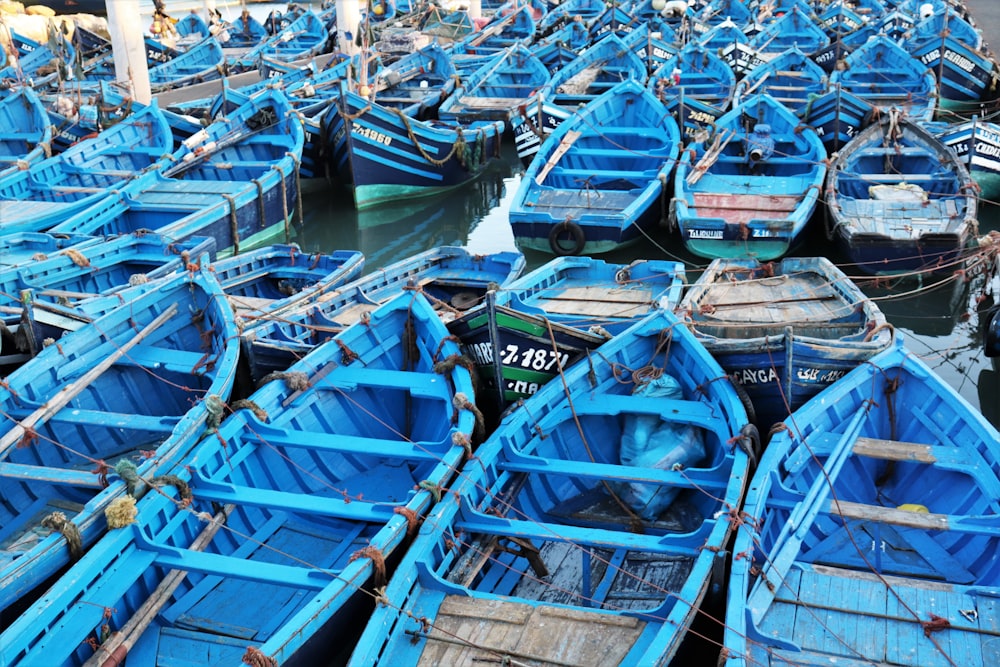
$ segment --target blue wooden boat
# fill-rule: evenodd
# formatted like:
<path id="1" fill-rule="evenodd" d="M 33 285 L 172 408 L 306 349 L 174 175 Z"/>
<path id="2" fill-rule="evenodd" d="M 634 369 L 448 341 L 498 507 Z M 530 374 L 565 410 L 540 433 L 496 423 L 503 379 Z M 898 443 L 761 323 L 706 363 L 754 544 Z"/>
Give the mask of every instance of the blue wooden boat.
<path id="1" fill-rule="evenodd" d="M 24 169 L 52 154 L 53 129 L 46 108 L 34 90 L 29 87 L 24 86 L 7 92 L 0 100 L 0 173 L 15 169 Z"/>
<path id="2" fill-rule="evenodd" d="M 221 44 L 214 36 L 210 35 L 190 46 L 177 56 L 148 70 L 151 92 L 156 93 L 221 78 L 225 70 L 226 57 Z"/>
<path id="3" fill-rule="evenodd" d="M 78 249 L 91 244 L 103 241 L 103 237 L 98 237 L 82 234 L 71 234 L 32 232 L 20 232 L 0 235 L 0 269 L 24 264 L 45 259 L 50 255 L 71 247 Z"/>
<path id="4" fill-rule="evenodd" d="M 846 90 L 839 84 L 831 84 L 826 91 L 807 99 L 806 103 L 797 112 L 803 123 L 815 129 L 830 155 L 838 151 L 874 119 L 874 108 L 870 102 Z"/>
<path id="5" fill-rule="evenodd" d="M 911 272 L 918 273 L 950 272 L 958 268 L 969 241 L 977 235 L 977 196 L 975 183 L 964 163 L 946 146 L 921 125 L 897 114 L 889 114 L 867 128 L 841 150 L 832 164 L 826 187 L 827 233 L 837 242 L 845 256 L 863 271 L 874 274 Z"/>
<path id="6" fill-rule="evenodd" d="M 4 627 L 18 615 L 11 605 L 26 603 L 30 592 L 82 554 L 106 530 L 105 509 L 127 493 L 138 495 L 156 478 L 180 463 L 204 431 L 214 401 L 226 399 L 233 384 L 239 347 L 233 317 L 216 280 L 203 272 L 182 272 L 142 294 L 128 305 L 62 338 L 6 378 L 0 396 L 8 420 L 0 437 L 0 511 L 3 515 L 0 543 L 0 610 L 12 610 L 2 618 Z M 11 647 L 5 638 L 0 645 Z"/>
<path id="7" fill-rule="evenodd" d="M 980 189 L 980 198 L 994 200 L 1000 197 L 1000 127 L 997 123 L 973 118 L 967 121 L 954 123 L 925 123 L 924 126 L 955 153 L 959 160 L 963 162 Z"/>
<path id="8" fill-rule="evenodd" d="M 517 43 L 498 52 L 462 81 L 452 94 L 443 101 L 438 110 L 440 119 L 466 122 L 481 120 L 508 120 L 518 107 L 526 103 L 532 95 L 549 81 L 551 75 L 540 59 L 525 45 Z"/>
<path id="9" fill-rule="evenodd" d="M 120 187 L 149 169 L 171 150 L 173 141 L 171 128 L 155 103 L 135 113 L 96 136 L 78 143 L 64 151 L 31 166 L 26 170 L 18 170 L 0 175 L 0 232 L 43 231 L 102 199 L 113 189 Z"/>
<path id="10" fill-rule="evenodd" d="M 997 592 L 993 557 L 1000 537 L 996 522 L 1000 434 L 983 416 L 909 350 L 899 345 L 868 361 L 801 408 L 770 441 L 744 505 L 746 516 L 736 537 L 733 565 L 726 622 L 727 665 L 840 664 L 890 664 L 926 667 L 960 664 L 989 664 L 995 655 L 993 594 Z"/>
<path id="11" fill-rule="evenodd" d="M 455 399 L 473 399 L 469 371 L 454 363 L 458 350 L 425 297 L 408 293 L 372 313 L 369 324 L 351 327 L 291 371 L 308 379 L 307 385 L 278 381 L 267 384 L 252 397 L 253 407 L 236 411 L 198 446 L 174 474 L 189 483 L 193 497 L 186 508 L 168 488 L 138 501 L 136 523 L 108 533 L 27 613 L 36 623 L 14 622 L 1 637 L 4 664 L 34 659 L 53 665 L 80 664 L 94 656 L 99 663 L 127 651 L 130 666 L 196 660 L 208 653 L 221 664 L 239 664 L 241 657 L 263 659 L 265 664 L 316 664 L 329 657 L 329 647 L 346 643 L 352 623 L 366 616 L 372 588 L 386 578 L 396 550 L 402 547 L 468 453 L 476 419 L 469 408 L 455 408 Z M 112 577 L 93 576 L 98 571 L 119 573 Z M 112 634 L 99 634 L 104 623 Z"/>
<path id="12" fill-rule="evenodd" d="M 268 38 L 269 34 L 263 23 L 252 16 L 248 8 L 244 6 L 241 11 L 240 15 L 236 20 L 227 22 L 225 26 L 224 33 L 227 39 L 221 40 L 226 48 L 253 48 Z"/>
<path id="13" fill-rule="evenodd" d="M 362 278 L 325 293 L 313 301 L 283 312 L 279 319 L 259 320 L 256 326 L 247 327 L 243 333 L 243 346 L 253 381 L 257 382 L 273 371 L 283 371 L 314 348 L 350 325 L 365 319 L 371 311 L 405 291 L 421 291 L 439 311 L 443 319 L 450 320 L 482 300 L 488 290 L 507 284 L 519 276 L 526 263 L 521 253 L 500 252 L 489 255 L 473 255 L 461 248 L 443 246 L 423 252 L 370 272 Z"/>
<path id="14" fill-rule="evenodd" d="M 657 29 L 652 29 L 648 24 L 630 31 L 622 36 L 623 42 L 638 55 L 646 65 L 647 72 L 651 73 L 657 70 L 668 59 L 677 54 L 680 38 L 671 31 L 664 29 L 668 26 L 662 25 Z"/>
<path id="15" fill-rule="evenodd" d="M 209 26 L 205 19 L 196 11 L 193 10 L 181 17 L 174 25 L 174 29 L 181 38 L 192 38 L 195 42 L 210 36 Z"/>
<path id="16" fill-rule="evenodd" d="M 931 120 L 937 100 L 937 83 L 930 69 L 885 35 L 880 34 L 873 37 L 854 50 L 843 59 L 844 67 L 835 69 L 830 78 L 831 83 L 840 84 L 842 88 L 864 99 L 886 114 L 892 108 L 899 108 L 915 120 Z"/>
<path id="17" fill-rule="evenodd" d="M 712 258 L 753 256 L 763 260 L 780 258 L 789 252 L 799 240 L 817 204 L 826 172 L 826 150 L 817 133 L 810 128 L 803 128 L 793 112 L 766 93 L 745 98 L 738 106 L 717 120 L 714 133 L 682 152 L 674 183 L 674 197 L 670 205 L 670 221 L 679 229 L 686 248 L 700 257 Z"/>
<path id="18" fill-rule="evenodd" d="M 563 373 L 564 381 L 548 384 L 509 415 L 431 513 L 387 587 L 348 664 L 354 667 L 366 665 L 469 664 L 497 660 L 524 664 L 627 665 L 669 664 L 713 582 L 713 568 L 721 565 L 723 546 L 734 529 L 727 513 L 739 504 L 749 470 L 747 452 L 754 438 L 737 395 L 716 364 L 669 312 L 659 310 Z M 656 440 L 664 447 L 659 466 L 650 455 Z"/>
<path id="19" fill-rule="evenodd" d="M 745 28 L 739 26 L 731 20 L 726 20 L 704 32 L 697 41 L 711 51 L 716 51 L 732 68 L 738 79 L 743 77 L 757 67 L 764 64 L 767 60 L 750 44 L 751 38 L 746 35 Z"/>
<path id="20" fill-rule="evenodd" d="M 528 45 L 535 40 L 537 29 L 533 8 L 527 3 L 523 3 L 517 10 L 502 14 L 494 13 L 488 22 L 478 30 L 462 38 L 456 45 L 466 54 L 493 55 L 510 49 L 516 45 Z"/>
<path id="21" fill-rule="evenodd" d="M 185 140 L 181 147 L 163 159 L 160 168 L 143 180 L 132 183 L 126 190 L 131 199 L 161 210 L 178 209 L 183 212 L 223 204 L 229 207 L 228 216 L 216 217 L 208 228 L 202 227 L 197 233 L 215 238 L 221 255 L 289 238 L 293 216 L 300 215 L 298 191 L 299 186 L 298 167 L 304 144 L 303 125 L 291 108 L 287 98 L 279 89 L 267 89 L 251 96 L 240 96 L 234 91 L 229 93 L 233 107 L 202 130 Z M 178 235 L 194 233 L 187 229 L 180 229 Z M 172 233 L 176 230 L 161 228 L 161 233 Z"/>
<path id="22" fill-rule="evenodd" d="M 0 79 L 16 82 L 21 85 L 28 85 L 36 88 L 51 83 L 57 83 L 72 78 L 71 66 L 76 60 L 76 51 L 71 41 L 64 36 L 61 31 L 52 31 L 51 38 L 44 43 L 37 42 L 8 28 L 7 33 L 10 46 L 13 50 L 12 57 L 7 57 L 6 52 L 0 63 Z"/>
<path id="23" fill-rule="evenodd" d="M 537 20 L 537 31 L 539 35 L 546 36 L 568 23 L 574 22 L 587 23 L 601 15 L 607 8 L 607 4 L 602 0 L 569 0 L 550 7 L 544 16 Z"/>
<path id="24" fill-rule="evenodd" d="M 939 104 L 942 109 L 959 108 L 968 103 L 988 100 L 995 96 L 1000 79 L 1000 65 L 983 41 L 981 32 L 949 6 L 942 6 L 932 15 L 916 23 L 903 45 L 911 54 L 934 73 L 939 89 Z"/>
<path id="25" fill-rule="evenodd" d="M 749 93 L 767 94 L 783 104 L 801 117 L 806 106 L 813 103 L 830 89 L 827 73 L 796 45 L 776 54 L 765 63 L 755 68 L 742 78 L 735 90 L 734 97 L 737 103 Z"/>
<path id="26" fill-rule="evenodd" d="M 750 40 L 750 46 L 760 54 L 779 54 L 794 46 L 807 54 L 812 54 L 828 46 L 831 40 L 819 23 L 816 16 L 809 7 L 796 2 L 789 11 L 785 11 L 769 22 Z"/>
<path id="27" fill-rule="evenodd" d="M 376 70 L 374 84 L 370 86 L 374 101 L 383 107 L 400 110 L 409 117 L 426 120 L 434 118 L 440 105 L 456 88 L 457 72 L 446 51 L 436 41 L 431 43 L 401 57 L 390 64 Z"/>
<path id="28" fill-rule="evenodd" d="M 476 177 L 492 159 L 499 157 L 505 124 L 502 120 L 467 123 L 413 119 L 402 111 L 386 107 L 357 93 L 345 82 L 338 100 L 327 109 L 321 124 L 327 134 L 329 171 L 344 186 L 351 190 L 356 208 L 360 210 L 410 197 L 430 196 L 461 185 Z"/>
<path id="29" fill-rule="evenodd" d="M 256 69 L 261 58 L 288 63 L 318 55 L 326 49 L 329 38 L 329 34 L 324 24 L 313 11 L 305 11 L 287 26 L 267 40 L 239 56 L 228 60 L 229 73 L 234 73 Z"/>
<path id="30" fill-rule="evenodd" d="M 836 383 L 845 373 L 891 345 L 895 335 L 882 312 L 844 273 L 825 257 L 804 257 L 763 264 L 753 259 L 715 259 L 685 294 L 677 311 L 721 366 L 742 387 L 750 401 L 758 428 L 764 433 L 820 391 Z"/>
<path id="31" fill-rule="evenodd" d="M 696 42 L 689 42 L 674 56 L 668 59 L 650 76 L 649 86 L 661 100 L 666 101 L 675 97 L 687 100 L 696 100 L 716 109 L 720 113 L 727 111 L 733 100 L 736 84 L 736 77 L 730 65 L 713 51 Z"/>
<path id="32" fill-rule="evenodd" d="M 477 399 L 488 427 L 494 427 L 505 410 L 518 401 L 527 398 L 584 355 L 659 308 L 673 309 L 680 301 L 685 275 L 683 263 L 652 260 L 638 260 L 630 264 L 613 264 L 588 257 L 559 257 L 488 295 L 484 302 L 448 323 L 449 331 L 461 341 L 464 354 L 474 362 L 479 379 Z"/>
<path id="33" fill-rule="evenodd" d="M 839 2 L 837 3 L 830 3 L 827 7 L 818 9 L 817 22 L 829 38 L 831 42 L 865 26 L 873 17 L 870 8 L 849 5 L 845 3 Z"/>
<path id="34" fill-rule="evenodd" d="M 515 238 L 522 246 L 559 255 L 595 254 L 609 251 L 636 241 L 661 219 L 665 201 L 666 186 L 679 152 L 680 136 L 676 121 L 659 100 L 639 82 L 627 80 L 610 89 L 557 127 L 547 139 L 523 176 L 509 208 L 509 216 Z"/>
<path id="35" fill-rule="evenodd" d="M 614 33 L 608 33 L 591 46 L 580 53 L 578 57 L 554 73 L 549 81 L 539 88 L 536 94 L 523 105 L 524 109 L 511 117 L 510 122 L 517 146 L 519 157 L 528 165 L 543 141 L 559 123 L 581 106 L 595 99 L 625 80 L 634 80 L 642 84 L 648 79 L 645 62 Z"/>
<path id="36" fill-rule="evenodd" d="M 219 281 L 234 312 L 243 326 L 255 320 L 277 317 L 281 312 L 296 307 L 344 284 L 360 277 L 364 264 L 364 253 L 351 250 L 338 250 L 327 253 L 305 253 L 296 244 L 274 244 L 245 252 L 213 262 L 212 270 Z"/>

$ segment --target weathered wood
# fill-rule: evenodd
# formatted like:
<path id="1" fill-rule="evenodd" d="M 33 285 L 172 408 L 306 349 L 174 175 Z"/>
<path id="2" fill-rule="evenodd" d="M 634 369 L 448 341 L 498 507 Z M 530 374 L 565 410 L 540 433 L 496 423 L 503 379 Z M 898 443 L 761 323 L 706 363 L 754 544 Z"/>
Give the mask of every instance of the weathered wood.
<path id="1" fill-rule="evenodd" d="M 849 519 L 855 519 L 926 530 L 946 530 L 950 529 L 948 515 L 904 510 L 889 507 L 870 505 L 839 500 L 831 500 L 830 511 Z"/>
<path id="2" fill-rule="evenodd" d="M 595 667 L 620 664 L 645 628 L 645 622 L 631 616 L 577 610 L 545 605 L 538 606 L 496 599 L 483 599 L 450 595 L 443 600 L 418 665 L 474 664 L 478 661 L 499 661 L 499 657 L 509 657 L 516 664 L 574 665 L 578 667 Z"/>
<path id="3" fill-rule="evenodd" d="M 133 614 L 121 629 L 113 633 L 103 642 L 95 653 L 84 663 L 84 667 L 110 667 L 120 664 L 122 658 L 135 644 L 152 621 L 164 606 L 170 601 L 175 590 L 181 584 L 188 574 L 187 570 L 171 570 L 153 592 Z M 192 551 L 203 551 L 212 540 L 235 506 L 228 505 L 218 512 L 210 523 L 202 530 L 188 548 Z"/>
<path id="4" fill-rule="evenodd" d="M 930 445 L 914 443 L 894 441 L 863 437 L 859 437 L 854 446 L 853 454 L 886 460 L 901 461 L 913 461 L 931 464 L 937 462 Z"/>
<path id="5" fill-rule="evenodd" d="M 10 430 L 0 438 L 0 454 L 4 453 L 19 441 L 29 429 L 53 416 L 120 359 L 133 347 L 141 342 L 151 333 L 175 316 L 178 311 L 178 306 L 173 304 L 121 346 L 83 376 L 67 385 L 30 415 L 12 426 Z"/>
<path id="6" fill-rule="evenodd" d="M 536 183 L 540 185 L 544 181 L 548 174 L 556 165 L 565 153 L 571 148 L 573 144 L 582 134 L 578 131 L 573 130 L 566 133 L 550 157 L 539 171 L 536 177 Z"/>

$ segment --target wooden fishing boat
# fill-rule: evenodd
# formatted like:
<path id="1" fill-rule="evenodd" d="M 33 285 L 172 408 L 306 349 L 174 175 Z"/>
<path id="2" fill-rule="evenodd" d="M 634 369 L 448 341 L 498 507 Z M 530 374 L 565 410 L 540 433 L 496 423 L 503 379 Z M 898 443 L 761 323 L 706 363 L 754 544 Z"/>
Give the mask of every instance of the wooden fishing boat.
<path id="1" fill-rule="evenodd" d="M 920 62 L 933 72 L 939 87 L 939 110 L 960 109 L 967 104 L 993 99 L 1000 83 L 1000 67 L 990 49 L 984 42 L 982 33 L 970 21 L 962 17 L 956 9 L 949 5 L 943 4 L 938 6 L 933 14 L 917 22 L 906 37 L 903 46 Z"/>
<path id="2" fill-rule="evenodd" d="M 438 107 L 456 88 L 457 73 L 447 53 L 437 42 L 432 42 L 375 71 L 374 84 L 370 86 L 372 98 L 385 108 L 397 109 L 409 117 L 429 121 L 436 116 Z M 334 92 L 339 91 L 339 87 L 333 87 Z"/>
<path id="3" fill-rule="evenodd" d="M 268 59 L 286 63 L 319 55 L 326 49 L 329 38 L 329 34 L 325 25 L 313 11 L 306 10 L 299 15 L 289 25 L 248 51 L 227 61 L 230 74 L 256 69 L 261 59 Z"/>
<path id="4" fill-rule="evenodd" d="M 269 34 L 263 23 L 252 16 L 248 8 L 244 6 L 241 11 L 240 15 L 236 20 L 227 22 L 223 33 L 229 38 L 223 40 L 223 45 L 227 48 L 253 48 L 268 38 Z"/>
<path id="5" fill-rule="evenodd" d="M 996 523 L 1000 434 L 980 413 L 904 346 L 896 346 L 856 369 L 799 409 L 771 440 L 752 483 L 733 551 L 744 556 L 733 560 L 726 627 L 727 666 L 803 664 L 891 664 L 926 667 L 945 665 L 990 663 L 994 654 L 997 613 L 990 602 L 998 591 L 993 558 L 1000 537 Z"/>
<path id="6" fill-rule="evenodd" d="M 430 196 L 461 185 L 476 177 L 490 161 L 500 156 L 501 141 L 505 126 L 504 121 L 487 121 L 464 124 L 453 121 L 424 121 L 410 117 L 400 110 L 384 107 L 380 103 L 353 91 L 347 82 L 343 82 L 340 96 L 327 110 L 320 125 L 327 134 L 329 173 L 336 176 L 337 182 L 352 191 L 355 207 L 360 210 L 408 197 Z"/>
<path id="7" fill-rule="evenodd" d="M 549 80 L 550 74 L 543 63 L 527 46 L 517 43 L 497 53 L 461 82 L 452 94 L 443 101 L 437 113 L 442 120 L 468 122 L 479 120 L 508 120 L 518 107 L 527 102 L 529 98 Z"/>
<path id="8" fill-rule="evenodd" d="M 650 76 L 649 86 L 662 101 L 681 96 L 685 100 L 697 100 L 717 110 L 720 114 L 728 109 L 733 100 L 736 84 L 736 77 L 730 65 L 718 55 L 697 42 L 689 42 L 674 56 L 665 60 L 663 64 Z"/>
<path id="9" fill-rule="evenodd" d="M 710 51 L 715 51 L 730 65 L 739 80 L 757 67 L 767 62 L 768 58 L 766 54 L 761 54 L 750 44 L 751 38 L 746 33 L 744 27 L 740 27 L 733 21 L 727 19 L 704 32 L 697 40 Z"/>
<path id="10" fill-rule="evenodd" d="M 242 324 L 258 319 L 276 317 L 282 312 L 316 298 L 321 294 L 360 277 L 364 264 L 364 253 L 351 250 L 338 250 L 327 253 L 305 253 L 296 244 L 273 244 L 213 262 L 212 270 L 220 282 L 234 312 Z"/>
<path id="11" fill-rule="evenodd" d="M 565 382 L 552 382 L 512 411 L 431 513 L 391 579 L 348 665 L 474 664 L 494 660 L 529 664 L 646 665 L 670 663 L 712 584 L 714 568 L 721 565 L 723 546 L 733 530 L 728 511 L 739 505 L 749 470 L 747 452 L 755 439 L 737 395 L 716 364 L 669 312 L 661 309 L 563 373 Z M 664 451 L 660 465 L 650 461 L 661 444 Z"/>
<path id="12" fill-rule="evenodd" d="M 813 98 L 809 98 L 804 106 L 800 107 L 798 114 L 803 123 L 815 129 L 830 155 L 838 151 L 871 122 L 874 117 L 874 108 L 871 103 L 846 90 L 839 84 L 831 84 L 826 91 Z"/>
<path id="13" fill-rule="evenodd" d="M 645 62 L 614 33 L 609 33 L 581 53 L 572 61 L 555 72 L 552 76 L 524 106 L 524 110 L 510 118 L 511 128 L 518 146 L 518 154 L 527 166 L 531 161 L 543 141 L 560 122 L 582 106 L 595 99 L 625 80 L 635 80 L 642 84 L 648 79 Z"/>
<path id="14" fill-rule="evenodd" d="M 146 484 L 180 463 L 205 429 L 215 401 L 226 400 L 234 380 L 239 346 L 232 314 L 216 280 L 204 271 L 179 273 L 87 327 L 64 336 L 6 378 L 0 393 L 6 421 L 0 441 L 0 511 L 3 515 L 0 543 L 0 610 L 11 610 L 2 617 L 4 627 L 19 615 L 12 605 L 25 604 L 31 591 L 82 554 L 106 529 L 105 508 L 128 492 L 139 496 Z"/>
<path id="15" fill-rule="evenodd" d="M 537 22 L 537 31 L 539 35 L 545 36 L 556 31 L 565 24 L 573 22 L 580 22 L 585 24 L 596 18 L 607 9 L 607 4 L 602 0 L 568 0 L 550 8 Z"/>
<path id="16" fill-rule="evenodd" d="M 878 307 L 838 268 L 825 257 L 801 257 L 764 264 L 752 259 L 718 259 L 713 261 L 683 297 L 677 312 L 729 375 L 740 384 L 751 402 L 758 428 L 764 433 L 822 390 L 834 384 L 853 368 L 892 345 L 895 333 Z"/>
<path id="17" fill-rule="evenodd" d="M 148 70 L 151 92 L 156 93 L 221 78 L 225 70 L 226 57 L 221 44 L 214 36 L 210 35 L 190 46 L 177 56 Z"/>
<path id="18" fill-rule="evenodd" d="M 485 301 L 448 323 L 449 331 L 461 341 L 463 351 L 474 363 L 480 380 L 477 400 L 488 427 L 494 427 L 507 408 L 537 391 L 566 367 L 655 310 L 661 308 L 672 309 L 679 303 L 685 279 L 684 266 L 678 262 L 639 260 L 627 265 L 610 263 L 588 257 L 559 257 L 514 281 L 504 288 L 488 294 Z"/>
<path id="19" fill-rule="evenodd" d="M 469 372 L 454 362 L 458 350 L 425 297 L 407 293 L 372 313 L 368 325 L 352 326 L 292 369 L 308 383 L 273 381 L 254 394 L 252 408 L 237 410 L 174 471 L 189 484 L 193 497 L 187 507 L 168 488 L 139 500 L 135 524 L 108 533 L 21 619 L 34 618 L 35 623 L 14 622 L 2 636 L 4 663 L 41 659 L 51 664 L 81 664 L 95 656 L 98 663 L 127 652 L 130 665 L 160 665 L 211 654 L 213 661 L 235 665 L 244 656 L 271 664 L 316 664 L 329 657 L 330 646 L 344 645 L 352 623 L 364 618 L 372 604 L 372 587 L 380 585 L 399 550 L 465 458 L 475 428 L 473 411 L 454 404 L 473 397 Z M 89 600 L 106 600 L 109 617 Z M 102 623 L 111 631 L 110 637 L 99 633 Z"/>
<path id="20" fill-rule="evenodd" d="M 815 15 L 809 7 L 800 3 L 796 3 L 788 10 L 776 9 L 777 17 L 767 23 L 750 41 L 750 46 L 760 54 L 779 54 L 794 46 L 807 54 L 812 54 L 829 45 L 831 40 L 816 19 Z"/>
<path id="21" fill-rule="evenodd" d="M 849 259 L 866 273 L 950 272 L 958 268 L 964 250 L 978 232 L 976 186 L 964 163 L 946 146 L 918 123 L 893 112 L 872 124 L 842 149 L 832 164 L 826 187 L 826 204 L 828 232 Z"/>
<path id="22" fill-rule="evenodd" d="M 670 222 L 679 230 L 686 248 L 698 256 L 712 258 L 753 256 L 764 261 L 779 258 L 789 252 L 800 239 L 816 207 L 826 172 L 826 150 L 814 129 L 801 127 L 798 116 L 768 94 L 757 94 L 746 99 L 716 121 L 714 133 L 682 152 L 674 182 L 674 197 L 670 205 Z"/>
<path id="23" fill-rule="evenodd" d="M 78 143 L 64 151 L 22 170 L 10 171 L 0 175 L 0 232 L 44 231 L 104 198 L 113 189 L 121 187 L 128 181 L 139 177 L 172 149 L 173 140 L 170 127 L 155 103 L 135 113 L 96 136 Z"/>
<path id="24" fill-rule="evenodd" d="M 50 156 L 52 152 L 53 130 L 46 108 L 34 90 L 26 85 L 13 90 L 6 91 L 0 102 L 0 174 L 17 169 L 24 169 Z"/>
<path id="25" fill-rule="evenodd" d="M 886 114 L 893 108 L 898 108 L 914 121 L 931 120 L 937 100 L 937 83 L 931 70 L 883 33 L 873 37 L 847 55 L 843 60 L 843 67 L 835 69 L 830 78 L 831 83 L 840 84 L 842 88 L 866 100 Z"/>
<path id="26" fill-rule="evenodd" d="M 934 136 L 951 149 L 966 167 L 979 187 L 981 199 L 994 200 L 1000 196 L 1000 125 L 994 122 L 974 118 L 968 121 L 953 123 L 925 123 L 924 127 L 932 132 Z"/>
<path id="27" fill-rule="evenodd" d="M 215 219 L 211 225 L 197 233 L 214 237 L 221 255 L 289 238 L 292 217 L 298 212 L 298 166 L 304 145 L 304 131 L 302 123 L 290 107 L 287 97 L 279 89 L 266 89 L 250 96 L 240 96 L 235 90 L 228 93 L 235 107 L 183 142 L 181 147 L 164 158 L 159 169 L 140 182 L 133 183 L 125 190 L 131 199 L 163 209 L 176 208 L 189 213 L 193 208 L 207 208 L 222 203 L 229 207 L 229 216 Z"/>
<path id="28" fill-rule="evenodd" d="M 81 234 L 54 234 L 38 232 L 20 232 L 0 235 L 0 270 L 8 267 L 21 265 L 30 262 L 46 259 L 50 255 L 69 248 L 81 249 L 86 246 L 103 241 L 103 237 L 98 237 Z"/>
<path id="29" fill-rule="evenodd" d="M 829 90 L 828 74 L 795 44 L 784 51 L 776 53 L 772 59 L 756 68 L 743 77 L 735 88 L 734 97 L 737 103 L 749 94 L 756 93 L 765 93 L 783 104 L 801 117 L 804 108 Z"/>
<path id="30" fill-rule="evenodd" d="M 509 216 L 515 238 L 522 246 L 559 255 L 595 254 L 609 251 L 636 241 L 661 219 L 665 203 L 666 186 L 679 152 L 680 136 L 676 121 L 659 100 L 639 82 L 626 80 L 603 94 L 557 127 L 544 143 L 523 176 L 509 208 Z"/>
<path id="31" fill-rule="evenodd" d="M 258 320 L 256 325 L 245 328 L 243 334 L 243 347 L 253 381 L 257 382 L 273 371 L 283 371 L 318 345 L 352 324 L 365 319 L 368 313 L 404 291 L 419 291 L 426 295 L 439 311 L 443 319 L 449 320 L 478 303 L 490 289 L 504 286 L 518 277 L 523 270 L 526 261 L 520 253 L 500 252 L 489 255 L 472 255 L 462 248 L 444 246 L 423 252 L 374 271 L 357 280 L 325 293 L 298 308 L 283 311 L 281 318 L 270 320 Z"/>

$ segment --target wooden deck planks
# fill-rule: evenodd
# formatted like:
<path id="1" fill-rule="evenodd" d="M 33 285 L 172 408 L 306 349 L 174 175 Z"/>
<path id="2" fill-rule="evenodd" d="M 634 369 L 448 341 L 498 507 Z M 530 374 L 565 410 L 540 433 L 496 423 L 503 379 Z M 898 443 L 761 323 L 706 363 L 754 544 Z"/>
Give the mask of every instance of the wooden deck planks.
<path id="1" fill-rule="evenodd" d="M 533 665 L 552 664 L 543 660 L 588 667 L 619 664 L 642 632 L 645 623 L 633 617 L 525 604 L 496 599 L 487 600 L 460 596 L 447 596 L 440 607 L 435 624 L 418 664 L 422 666 L 453 665 L 499 662 L 499 656 L 509 654 L 521 664 Z M 452 643 L 456 637 L 466 640 L 470 645 Z"/>
<path id="2" fill-rule="evenodd" d="M 653 305 L 652 300 L 652 291 L 648 289 L 627 289 L 597 285 L 591 286 L 570 287 L 537 299 L 537 305 L 550 313 L 557 314 L 623 318 L 639 316 L 649 311 Z"/>
<path id="3" fill-rule="evenodd" d="M 781 635 L 788 640 L 787 630 L 777 634 L 776 628 L 792 628 L 791 640 L 803 648 L 802 652 L 777 650 L 776 655 L 797 664 L 852 666 L 878 664 L 919 665 L 923 667 L 941 667 L 955 665 L 994 664 L 1000 653 L 1000 602 L 993 596 L 974 595 L 945 583 L 887 576 L 881 578 L 874 573 L 848 570 L 817 565 L 807 569 L 794 569 L 787 575 L 774 604 L 765 617 L 760 630 L 766 635 Z M 931 614 L 945 618 L 952 627 L 931 634 L 940 649 L 924 633 L 922 622 L 931 620 Z"/>

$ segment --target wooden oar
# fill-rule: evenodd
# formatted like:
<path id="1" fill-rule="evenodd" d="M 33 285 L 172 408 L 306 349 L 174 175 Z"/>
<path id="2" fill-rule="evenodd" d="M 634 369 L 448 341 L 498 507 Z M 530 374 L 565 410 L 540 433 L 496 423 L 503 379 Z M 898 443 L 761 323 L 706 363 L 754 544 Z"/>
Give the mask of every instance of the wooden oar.
<path id="1" fill-rule="evenodd" d="M 178 309 L 177 304 L 173 304 L 137 333 L 133 338 L 126 342 L 83 376 L 65 386 L 48 401 L 22 420 L 18 422 L 5 434 L 0 439 L 0 456 L 21 440 L 29 428 L 50 418 L 54 415 L 130 350 L 177 313 Z"/>
<path id="2" fill-rule="evenodd" d="M 84 663 L 84 667 L 110 667 L 121 664 L 122 660 L 136 643 L 151 622 L 170 599 L 173 593 L 186 577 L 188 572 L 184 570 L 171 570 L 152 593 L 134 613 L 120 630 L 113 633 L 105 640 L 94 654 Z M 235 506 L 230 504 L 225 506 L 201 532 L 190 545 L 189 551 L 204 551 Z"/>

